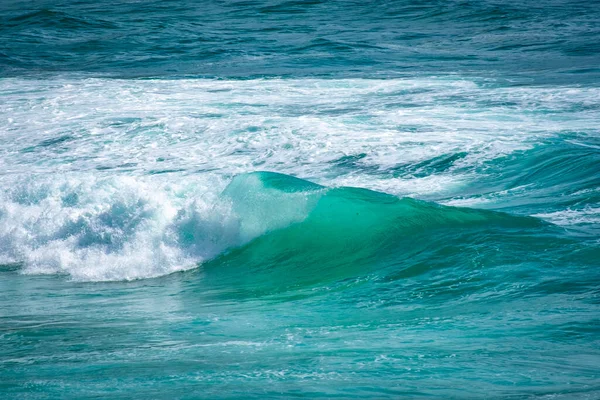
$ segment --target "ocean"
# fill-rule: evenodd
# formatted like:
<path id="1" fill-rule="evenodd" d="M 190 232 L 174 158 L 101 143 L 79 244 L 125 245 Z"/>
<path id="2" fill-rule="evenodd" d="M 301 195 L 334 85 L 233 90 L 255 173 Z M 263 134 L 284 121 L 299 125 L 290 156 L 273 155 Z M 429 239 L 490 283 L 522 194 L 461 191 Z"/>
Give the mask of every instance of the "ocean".
<path id="1" fill-rule="evenodd" d="M 167 0 L 3 0 L 0 5 L 0 399 L 268 399 L 275 398 L 540 399 L 600 399 L 600 4 L 595 1 L 481 1 Z"/>

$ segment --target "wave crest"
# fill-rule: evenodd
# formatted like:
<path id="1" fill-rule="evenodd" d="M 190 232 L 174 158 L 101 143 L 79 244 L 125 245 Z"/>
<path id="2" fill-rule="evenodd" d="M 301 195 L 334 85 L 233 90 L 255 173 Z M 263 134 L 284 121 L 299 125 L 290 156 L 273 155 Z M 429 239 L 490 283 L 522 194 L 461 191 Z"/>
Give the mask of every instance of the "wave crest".
<path id="1" fill-rule="evenodd" d="M 365 258 L 376 263 L 383 259 L 382 254 L 393 255 L 410 246 L 416 236 L 425 232 L 431 240 L 437 231 L 445 229 L 455 230 L 473 227 L 498 227 L 529 228 L 541 224 L 539 220 L 486 211 L 451 207 L 350 187 L 328 188 L 290 176 L 267 172 L 258 172 L 236 176 L 222 192 L 218 184 L 163 184 L 132 177 L 45 182 L 29 181 L 5 194 L 0 209 L 0 264 L 21 262 L 25 273 L 64 273 L 77 280 L 126 280 L 154 277 L 195 267 L 200 263 L 212 260 L 204 266 L 210 270 L 216 265 L 225 270 L 229 264 L 249 271 L 279 264 L 284 272 L 301 266 L 313 274 L 320 265 L 364 265 Z"/>

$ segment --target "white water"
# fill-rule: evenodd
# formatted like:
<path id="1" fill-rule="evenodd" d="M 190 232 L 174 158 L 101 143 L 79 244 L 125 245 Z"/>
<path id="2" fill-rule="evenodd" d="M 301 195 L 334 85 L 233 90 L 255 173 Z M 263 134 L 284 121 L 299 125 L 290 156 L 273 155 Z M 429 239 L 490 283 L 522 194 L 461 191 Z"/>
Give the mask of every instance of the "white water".
<path id="1" fill-rule="evenodd" d="M 400 195 L 433 199 L 449 197 L 480 177 L 474 170 L 488 161 L 530 148 L 542 140 L 567 131 L 595 130 L 600 119 L 592 106 L 600 96 L 600 88 L 485 88 L 486 82 L 426 79 L 366 80 L 260 80 L 238 81 L 193 80 L 133 80 L 57 78 L 50 80 L 0 79 L 0 263 L 23 262 L 28 273 L 65 273 L 78 280 L 119 280 L 158 276 L 194 266 L 230 246 L 246 241 L 267 229 L 256 225 L 240 230 L 240 219 L 218 196 L 233 176 L 247 171 L 266 170 L 290 174 L 331 186 L 358 186 Z M 393 176 L 391 168 L 466 151 L 450 169 L 422 176 Z M 551 221 L 563 214 L 547 214 Z"/>

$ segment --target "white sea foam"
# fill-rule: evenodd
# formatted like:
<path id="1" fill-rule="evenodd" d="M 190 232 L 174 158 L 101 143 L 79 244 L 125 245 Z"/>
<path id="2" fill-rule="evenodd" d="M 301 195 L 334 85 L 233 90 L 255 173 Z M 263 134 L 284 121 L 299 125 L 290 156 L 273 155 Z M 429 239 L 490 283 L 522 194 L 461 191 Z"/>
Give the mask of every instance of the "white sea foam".
<path id="1" fill-rule="evenodd" d="M 564 129 L 585 130 L 598 121 L 594 113 L 582 111 L 566 120 L 560 116 L 562 109 L 597 101 L 599 89 L 544 88 L 482 89 L 472 82 L 459 80 L 359 80 L 253 80 L 249 81 L 167 80 L 58 79 L 46 81 L 14 79 L 5 79 L 0 82 L 0 128 L 3 140 L 0 165 L 5 173 L 33 172 L 93 170 L 97 168 L 127 169 L 142 173 L 170 170 L 201 171 L 211 170 L 231 174 L 258 169 L 267 169 L 330 181 L 336 179 L 328 174 L 332 161 L 348 155 L 367 154 L 358 164 L 382 170 L 402 164 L 463 151 L 469 154 L 458 163 L 470 165 L 529 147 L 540 138 Z"/>
<path id="2" fill-rule="evenodd" d="M 215 210 L 209 191 L 165 183 L 161 185 L 138 178 L 120 176 L 108 178 L 98 178 L 88 174 L 81 176 L 51 176 L 46 181 L 37 176 L 22 185 L 3 193 L 0 208 L 0 262 L 24 262 L 26 273 L 69 273 L 74 279 L 89 280 L 119 280 L 156 276 L 195 266 L 196 262 L 211 256 L 236 240 L 235 219 L 228 218 L 227 210 Z M 188 234 L 197 236 L 193 243 L 187 243 L 179 236 Z M 211 235 L 196 235 L 198 230 L 203 230 Z"/>
<path id="3" fill-rule="evenodd" d="M 2 193 L 0 199 L 0 264 L 13 263 L 24 263 L 24 273 L 65 273 L 77 280 L 127 280 L 158 276 L 191 268 L 231 247 L 239 246 L 265 233 L 305 219 L 317 199 L 300 193 L 281 195 L 278 191 L 264 187 L 262 181 L 254 175 L 240 175 L 222 196 L 223 182 L 208 175 L 194 179 L 192 183 L 184 181 L 173 183 L 164 178 L 137 176 L 98 177 L 88 174 L 70 174 L 46 180 L 44 175 L 37 175 L 17 186 Z"/>
<path id="4" fill-rule="evenodd" d="M 588 207 L 580 210 L 569 209 L 548 213 L 541 213 L 533 215 L 539 218 L 545 219 L 557 225 L 573 225 L 596 224 L 600 224 L 600 207 Z"/>

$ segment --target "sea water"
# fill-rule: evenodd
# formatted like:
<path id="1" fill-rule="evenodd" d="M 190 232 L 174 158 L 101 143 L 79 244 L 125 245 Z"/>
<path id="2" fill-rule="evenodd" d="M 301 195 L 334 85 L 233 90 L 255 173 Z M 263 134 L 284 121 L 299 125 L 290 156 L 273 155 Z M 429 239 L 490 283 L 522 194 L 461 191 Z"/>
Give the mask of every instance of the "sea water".
<path id="1" fill-rule="evenodd" d="M 194 399 L 201 398 L 500 398 L 597 399 L 600 394 L 600 6 L 594 1 L 241 1 L 4 1 L 0 6 L 0 397 L 9 399 L 102 398 Z"/>

